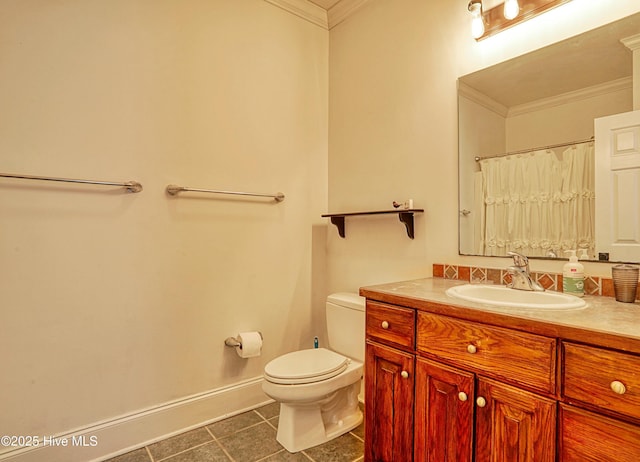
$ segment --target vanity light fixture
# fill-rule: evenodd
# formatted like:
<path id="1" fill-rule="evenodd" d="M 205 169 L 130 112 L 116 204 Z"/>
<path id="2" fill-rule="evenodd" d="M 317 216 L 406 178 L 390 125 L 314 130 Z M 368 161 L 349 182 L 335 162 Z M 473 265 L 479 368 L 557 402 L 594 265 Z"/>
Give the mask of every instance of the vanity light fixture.
<path id="1" fill-rule="evenodd" d="M 482 0 L 471 0 L 468 6 L 468 9 L 472 16 L 472 20 L 471 27 L 472 35 L 476 40 L 483 36 L 485 32 L 484 21 L 482 7 Z"/>
<path id="2" fill-rule="evenodd" d="M 468 9 L 472 16 L 472 35 L 478 41 L 498 33 L 508 28 L 537 16 L 557 6 L 567 3 L 572 0 L 527 0 L 523 2 L 518 2 L 518 0 L 504 0 L 502 3 L 487 10 L 483 9 L 482 0 L 472 0 L 468 5 Z"/>

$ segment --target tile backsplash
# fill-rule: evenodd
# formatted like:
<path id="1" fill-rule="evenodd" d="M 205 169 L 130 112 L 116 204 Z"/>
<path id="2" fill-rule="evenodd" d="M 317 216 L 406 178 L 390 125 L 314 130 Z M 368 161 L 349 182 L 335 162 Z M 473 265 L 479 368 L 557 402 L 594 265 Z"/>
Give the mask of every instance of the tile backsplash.
<path id="1" fill-rule="evenodd" d="M 509 283 L 511 277 L 505 269 L 500 269 L 470 266 L 443 264 L 433 264 L 433 276 L 448 279 L 453 279 L 472 282 L 483 283 L 505 284 Z M 614 293 L 612 279 L 593 276 L 585 276 L 585 294 L 613 297 Z M 562 281 L 563 277 L 561 273 L 531 272 L 533 278 L 546 289 L 561 292 L 563 287 Z"/>

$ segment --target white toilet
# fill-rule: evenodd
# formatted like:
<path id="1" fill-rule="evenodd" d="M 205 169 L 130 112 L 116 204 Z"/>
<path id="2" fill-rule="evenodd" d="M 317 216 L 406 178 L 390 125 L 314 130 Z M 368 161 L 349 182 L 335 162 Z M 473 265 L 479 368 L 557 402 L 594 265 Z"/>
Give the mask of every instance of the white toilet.
<path id="1" fill-rule="evenodd" d="M 270 397 L 281 403 L 277 435 L 278 442 L 290 452 L 297 452 L 321 444 L 345 433 L 361 424 L 363 416 L 358 404 L 358 396 L 361 390 L 365 345 L 365 299 L 355 294 L 347 293 L 339 293 L 328 296 L 326 304 L 326 314 L 329 349 L 323 348 L 308 349 L 286 354 L 271 361 L 265 366 L 264 373 L 263 391 Z"/>

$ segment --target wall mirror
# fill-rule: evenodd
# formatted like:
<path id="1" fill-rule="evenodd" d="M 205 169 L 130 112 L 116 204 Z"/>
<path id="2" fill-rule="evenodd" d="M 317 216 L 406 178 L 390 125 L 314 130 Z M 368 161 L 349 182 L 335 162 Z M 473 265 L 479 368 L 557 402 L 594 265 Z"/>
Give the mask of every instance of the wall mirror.
<path id="1" fill-rule="evenodd" d="M 566 250 L 577 249 L 582 260 L 605 261 L 608 254 L 599 254 L 594 231 L 597 218 L 593 204 L 595 195 L 594 174 L 594 119 L 633 110 L 633 52 L 620 41 L 640 33 L 640 13 L 638 13 L 563 41 L 459 78 L 458 83 L 459 127 L 459 251 L 460 255 L 503 256 L 511 250 L 536 258 L 567 258 Z"/>

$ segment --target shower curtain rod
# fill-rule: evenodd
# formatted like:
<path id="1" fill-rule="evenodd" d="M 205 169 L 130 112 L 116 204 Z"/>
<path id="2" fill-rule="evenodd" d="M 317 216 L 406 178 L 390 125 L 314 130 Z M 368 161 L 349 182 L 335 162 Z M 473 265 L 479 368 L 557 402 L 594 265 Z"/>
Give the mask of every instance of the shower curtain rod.
<path id="1" fill-rule="evenodd" d="M 596 139 L 593 135 L 591 138 L 585 140 L 575 141 L 546 146 L 526 149 L 522 150 L 509 152 L 502 154 L 491 156 L 480 157 L 476 156 L 475 159 L 476 162 L 487 159 L 503 157 L 511 155 L 527 153 L 532 152 L 539 150 L 543 150 L 569 146 L 583 143 L 592 142 Z"/>

